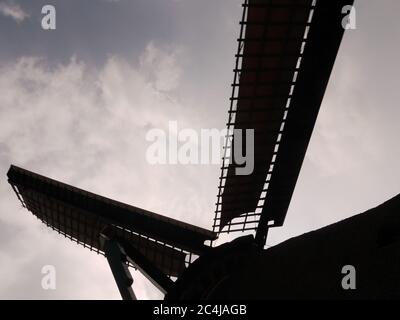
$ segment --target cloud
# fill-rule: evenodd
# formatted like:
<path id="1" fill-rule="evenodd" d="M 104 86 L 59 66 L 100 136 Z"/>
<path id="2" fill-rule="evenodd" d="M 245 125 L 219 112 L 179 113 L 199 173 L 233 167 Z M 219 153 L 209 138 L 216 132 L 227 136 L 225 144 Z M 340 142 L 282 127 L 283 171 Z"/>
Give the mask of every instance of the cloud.
<path id="1" fill-rule="evenodd" d="M 66 63 L 50 67 L 45 60 L 35 57 L 23 57 L 11 63 L 0 65 L 0 116 L 3 120 L 0 129 L 0 172 L 3 177 L 0 181 L 0 230 L 7 229 L 9 242 L 0 242 L 1 261 L 8 261 L 10 267 L 3 271 L 1 277 L 5 284 L 0 290 L 0 297 L 29 298 L 119 298 L 105 260 L 48 230 L 29 213 L 21 208 L 5 178 L 8 166 L 13 163 L 94 192 L 172 217 L 189 221 L 198 225 L 209 226 L 213 207 L 201 199 L 209 199 L 213 204 L 215 190 L 208 187 L 211 179 L 214 183 L 219 169 L 215 165 L 215 172 L 208 167 L 180 166 L 153 166 L 146 162 L 145 153 L 148 143 L 144 137 L 150 128 L 167 128 L 170 119 L 177 120 L 181 126 L 192 127 L 195 117 L 181 115 L 189 112 L 174 94 L 180 83 L 183 71 L 179 64 L 180 49 L 158 47 L 152 42 L 144 51 L 137 63 L 114 55 L 99 67 L 90 67 L 75 56 Z M 42 292 L 40 285 L 40 268 L 46 264 L 61 266 L 59 272 L 63 284 L 54 292 Z M 140 276 L 135 272 L 135 289 L 139 298 L 160 298 L 160 294 Z M 94 269 L 98 270 L 97 275 L 84 276 Z M 18 277 L 21 273 L 31 275 L 32 279 Z M 67 256 L 69 263 L 63 267 Z"/>
<path id="2" fill-rule="evenodd" d="M 182 70 L 178 64 L 175 62 L 179 60 L 179 56 L 182 54 L 182 50 L 175 49 L 172 53 L 166 54 L 158 48 L 154 46 L 154 43 L 150 42 L 147 46 L 143 55 L 140 60 L 140 65 L 142 69 L 147 75 L 153 79 L 156 89 L 162 91 L 169 91 L 177 88 L 182 74 Z"/>
<path id="3" fill-rule="evenodd" d="M 19 5 L 12 2 L 0 2 L 0 14 L 4 15 L 4 16 L 13 18 L 17 23 L 20 23 L 28 17 L 29 17 L 29 14 L 24 11 Z"/>

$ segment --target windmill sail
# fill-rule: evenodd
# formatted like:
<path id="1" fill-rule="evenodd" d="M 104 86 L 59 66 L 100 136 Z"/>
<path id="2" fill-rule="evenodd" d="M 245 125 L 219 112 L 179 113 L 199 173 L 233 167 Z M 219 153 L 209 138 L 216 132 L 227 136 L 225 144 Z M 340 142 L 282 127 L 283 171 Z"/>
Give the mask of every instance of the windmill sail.
<path id="1" fill-rule="evenodd" d="M 265 231 L 269 225 L 278 226 L 283 224 L 324 94 L 341 41 L 344 32 L 342 8 L 347 5 L 352 5 L 352 0 L 329 1 L 295 0 L 245 0 L 241 27 L 229 115 L 228 128 L 241 129 L 254 129 L 254 171 L 249 175 L 235 175 L 237 165 L 233 162 L 222 167 L 214 227 L 215 231 L 224 232 L 256 230 L 261 244 L 265 239 Z M 226 148 L 234 144 L 228 136 Z"/>
<path id="2" fill-rule="evenodd" d="M 215 234 L 210 231 L 113 200 L 88 192 L 12 165 L 7 174 L 10 183 L 24 206 L 45 224 L 74 241 L 101 254 L 105 254 L 100 239 L 100 234 L 106 230 L 134 248 L 144 256 L 159 269 L 167 275 L 176 277 L 180 275 L 190 261 L 192 254 L 200 255 L 209 248 L 204 245 L 204 241 L 215 239 Z"/>

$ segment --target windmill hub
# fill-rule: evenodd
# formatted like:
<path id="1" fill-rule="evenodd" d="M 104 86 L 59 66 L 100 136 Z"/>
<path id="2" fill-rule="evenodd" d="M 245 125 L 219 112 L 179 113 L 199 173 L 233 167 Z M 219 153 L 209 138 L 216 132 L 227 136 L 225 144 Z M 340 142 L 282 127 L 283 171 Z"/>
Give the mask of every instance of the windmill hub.
<path id="1" fill-rule="evenodd" d="M 239 237 L 231 242 L 223 244 L 214 248 L 206 254 L 198 258 L 181 276 L 175 283 L 175 285 L 171 293 L 166 295 L 166 300 L 187 299 L 213 299 L 223 297 L 224 288 L 227 284 L 231 285 L 235 280 L 235 276 L 251 262 L 251 257 L 255 254 L 260 251 L 254 242 L 254 238 L 251 234 L 250 236 Z"/>

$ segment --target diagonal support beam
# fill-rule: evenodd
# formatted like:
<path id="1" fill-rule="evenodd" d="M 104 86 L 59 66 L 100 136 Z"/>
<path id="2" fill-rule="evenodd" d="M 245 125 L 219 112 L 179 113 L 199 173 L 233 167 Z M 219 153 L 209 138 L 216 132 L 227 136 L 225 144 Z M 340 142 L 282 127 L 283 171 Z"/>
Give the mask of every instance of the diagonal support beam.
<path id="1" fill-rule="evenodd" d="M 125 252 L 127 257 L 133 265 L 137 267 L 147 279 L 161 291 L 165 294 L 169 293 L 173 290 L 174 286 L 174 282 L 163 272 L 158 268 L 151 262 L 138 250 L 127 241 L 125 239 L 115 238 L 122 246 Z"/>
<path id="2" fill-rule="evenodd" d="M 120 293 L 123 300 L 137 300 L 132 288 L 133 279 L 128 268 L 126 264 L 126 254 L 122 246 L 114 239 L 110 239 L 103 235 L 101 235 L 100 238 L 103 243 L 104 251 L 112 272 Z"/>

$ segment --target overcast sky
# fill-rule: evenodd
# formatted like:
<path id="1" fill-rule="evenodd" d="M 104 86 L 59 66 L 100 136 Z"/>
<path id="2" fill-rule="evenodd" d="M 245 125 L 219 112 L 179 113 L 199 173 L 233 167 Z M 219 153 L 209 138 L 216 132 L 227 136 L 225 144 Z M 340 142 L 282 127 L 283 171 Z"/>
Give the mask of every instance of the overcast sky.
<path id="1" fill-rule="evenodd" d="M 207 228 L 211 228 L 220 170 L 218 165 L 150 165 L 144 156 L 148 145 L 144 135 L 152 128 L 167 128 L 170 120 L 177 120 L 179 128 L 224 128 L 226 123 L 242 0 L 132 0 L 0 1 L 0 175 L 0 268 L 0 299 L 121 299 L 105 259 L 77 245 L 48 229 L 26 210 L 22 209 L 6 178 L 6 173 L 11 163 L 99 194 Z M 284 227 L 271 231 L 267 244 L 271 245 L 364 211 L 400 193 L 400 170 L 398 166 L 400 155 L 400 116 L 398 83 L 400 48 L 400 2 L 396 0 L 356 0 L 357 29 L 346 32 L 322 106 Z M 139 299 L 160 298 L 161 294 L 136 272 L 132 271 L 135 280 L 133 287 Z M 46 31 L 41 28 L 41 7 L 51 2 L 55 7 L 57 15 L 57 30 Z M 41 286 L 41 268 L 45 265 L 55 265 L 57 273 L 57 290 L 43 290 Z"/>

